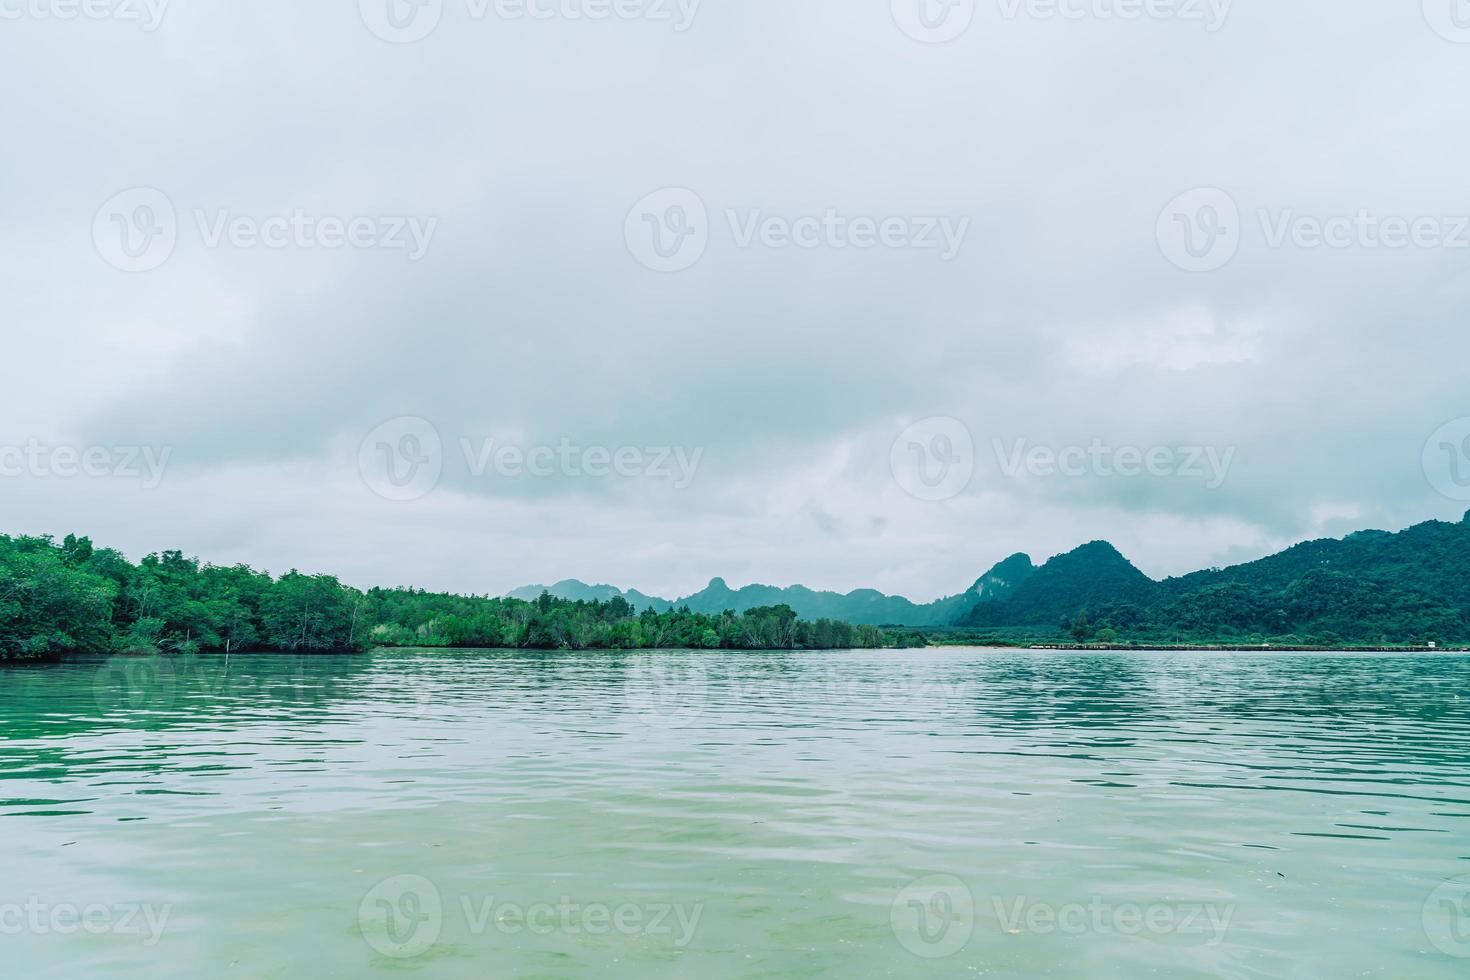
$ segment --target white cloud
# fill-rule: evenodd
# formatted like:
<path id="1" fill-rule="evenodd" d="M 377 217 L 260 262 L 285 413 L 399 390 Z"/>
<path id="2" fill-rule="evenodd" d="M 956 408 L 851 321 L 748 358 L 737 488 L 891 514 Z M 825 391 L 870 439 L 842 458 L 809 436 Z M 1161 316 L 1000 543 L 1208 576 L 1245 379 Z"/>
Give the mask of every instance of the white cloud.
<path id="1" fill-rule="evenodd" d="M 1261 360 L 1263 327 L 1253 320 L 1228 324 L 1203 307 L 1168 310 L 1155 320 L 1094 328 L 1071 336 L 1065 342 L 1068 357 L 1076 370 L 1105 372 L 1136 366 L 1174 371 L 1188 371 L 1203 365 L 1229 365 Z"/>

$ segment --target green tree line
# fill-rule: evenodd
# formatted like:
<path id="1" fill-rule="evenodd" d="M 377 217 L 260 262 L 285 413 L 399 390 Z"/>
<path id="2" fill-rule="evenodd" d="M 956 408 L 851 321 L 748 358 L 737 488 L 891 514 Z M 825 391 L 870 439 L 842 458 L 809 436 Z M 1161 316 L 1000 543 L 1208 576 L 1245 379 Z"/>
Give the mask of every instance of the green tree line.
<path id="1" fill-rule="evenodd" d="M 686 608 L 667 611 L 639 610 L 620 597 L 604 602 L 563 600 L 544 594 L 535 600 L 442 594 L 403 588 L 357 590 L 328 575 L 307 575 L 294 570 L 278 577 L 243 566 L 215 566 L 172 550 L 149 555 L 135 565 L 115 550 L 98 548 L 86 537 L 0 537 L 0 659 L 38 658 L 69 653 L 183 653 L 276 650 L 296 652 L 362 651 L 378 646 L 634 649 L 673 647 L 720 649 L 824 649 L 923 646 L 924 638 L 914 631 L 890 630 L 827 619 L 803 621 L 785 604 L 720 614 L 693 613 Z"/>

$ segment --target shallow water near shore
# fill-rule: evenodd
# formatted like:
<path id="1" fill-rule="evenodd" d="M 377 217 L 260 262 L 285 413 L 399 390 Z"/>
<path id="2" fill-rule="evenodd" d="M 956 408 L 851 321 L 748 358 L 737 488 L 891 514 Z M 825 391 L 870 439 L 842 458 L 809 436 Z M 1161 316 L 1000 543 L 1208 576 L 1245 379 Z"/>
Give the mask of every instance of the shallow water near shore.
<path id="1" fill-rule="evenodd" d="M 0 826 L 5 856 L 0 915 L 6 974 L 31 977 L 601 977 L 1228 976 L 1462 977 L 1470 967 L 1470 656 L 1006 651 L 958 648 L 911 651 L 701 652 L 382 651 L 359 657 L 264 655 L 143 660 L 89 660 L 0 668 Z"/>

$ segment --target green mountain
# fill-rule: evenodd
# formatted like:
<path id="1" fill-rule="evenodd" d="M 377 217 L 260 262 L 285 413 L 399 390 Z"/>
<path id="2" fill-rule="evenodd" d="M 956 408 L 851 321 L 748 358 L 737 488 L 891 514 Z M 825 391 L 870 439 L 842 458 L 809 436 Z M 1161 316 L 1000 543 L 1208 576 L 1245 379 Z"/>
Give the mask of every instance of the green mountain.
<path id="1" fill-rule="evenodd" d="M 1037 571 L 1029 556 L 1023 553 L 1017 553 L 999 563 L 981 577 L 964 595 L 979 601 L 992 601 L 1007 598 L 1018 588 L 1025 584 Z"/>
<path id="2" fill-rule="evenodd" d="M 1228 643 L 1242 642 L 1393 644 L 1470 642 L 1470 516 L 1456 524 L 1431 520 L 1400 532 L 1360 531 L 1344 538 L 1308 541 L 1254 562 L 1157 581 L 1149 579 L 1106 542 L 1094 542 L 1048 561 L 1008 594 L 984 598 L 956 620 L 958 626 L 1040 637 L 1051 631 L 1083 639 Z"/>
<path id="3" fill-rule="evenodd" d="M 916 604 L 903 597 L 886 595 L 871 589 L 858 590 L 845 594 L 815 590 L 799 585 L 784 588 L 755 584 L 732 590 L 722 578 L 714 578 L 703 590 L 676 602 L 679 607 L 688 606 L 692 611 L 713 614 L 727 609 L 737 611 L 775 605 L 788 605 L 802 617 L 810 619 L 827 618 L 868 625 L 897 624 L 920 626 L 950 623 L 970 603 L 941 600 L 925 605 Z"/>
<path id="4" fill-rule="evenodd" d="M 657 612 L 668 612 L 674 605 L 670 600 L 648 596 L 636 590 L 622 591 L 611 585 L 590 585 L 574 579 L 567 579 L 550 586 L 536 585 L 525 586 L 508 593 L 506 597 L 527 601 L 535 601 L 544 591 L 555 597 L 572 601 L 595 602 L 607 602 L 614 598 L 622 598 L 637 609 L 653 608 Z"/>
<path id="5" fill-rule="evenodd" d="M 1138 600 L 1155 584 L 1107 542 L 1095 541 L 1052 559 L 1030 574 L 1008 592 L 984 598 L 961 621 L 967 625 L 1020 625 L 1055 624 L 1063 617 L 1073 617 L 1078 611 L 1103 602 Z"/>

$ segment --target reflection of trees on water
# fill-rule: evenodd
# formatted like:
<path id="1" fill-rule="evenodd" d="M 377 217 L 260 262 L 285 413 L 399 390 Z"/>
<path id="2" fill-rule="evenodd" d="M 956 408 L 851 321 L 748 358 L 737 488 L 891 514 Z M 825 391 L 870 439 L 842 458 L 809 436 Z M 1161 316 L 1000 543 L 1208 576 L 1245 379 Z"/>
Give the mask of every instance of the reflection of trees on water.
<path id="1" fill-rule="evenodd" d="M 0 673 L 0 739 L 17 739 L 124 730 L 156 731 L 183 725 L 250 720 L 259 709 L 307 722 L 322 711 L 350 696 L 370 669 L 370 661 L 361 657 L 275 654 L 240 654 L 226 656 L 81 657 L 55 662 L 9 664 Z"/>
<path id="2" fill-rule="evenodd" d="M 196 732 L 203 730 L 230 735 L 264 722 L 292 730 L 319 727 L 348 717 L 370 665 L 366 659 L 342 656 L 256 654 L 224 656 L 86 657 L 56 662 L 12 665 L 0 672 L 0 779 L 64 781 L 86 772 L 118 773 L 118 779 L 148 779 L 170 772 L 218 772 L 230 769 L 227 751 L 201 753 Z M 177 732 L 177 745 L 168 736 Z"/>

